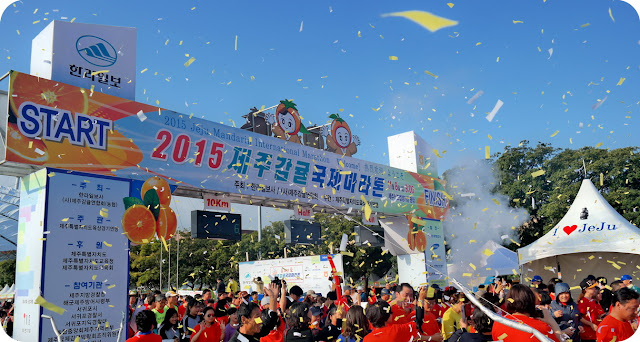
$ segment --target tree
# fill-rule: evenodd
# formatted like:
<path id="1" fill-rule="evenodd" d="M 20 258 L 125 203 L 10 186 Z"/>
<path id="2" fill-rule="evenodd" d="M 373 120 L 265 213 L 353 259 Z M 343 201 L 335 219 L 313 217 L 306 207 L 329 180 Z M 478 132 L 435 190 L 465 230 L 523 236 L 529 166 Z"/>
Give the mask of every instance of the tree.
<path id="1" fill-rule="evenodd" d="M 530 147 L 528 141 L 522 141 L 518 147 L 506 147 L 504 152 L 498 155 L 494 165 L 499 181 L 495 190 L 510 197 L 510 206 L 526 208 L 533 218 L 518 229 L 522 246 L 531 243 L 554 227 L 564 215 L 575 197 L 585 176 L 583 161 L 586 168 L 586 178 L 591 180 L 608 202 L 630 222 L 637 225 L 640 220 L 638 209 L 640 205 L 640 158 L 637 153 L 638 147 L 628 147 L 612 150 L 608 150 L 591 147 L 585 147 L 577 150 L 553 148 L 550 144 L 539 143 L 535 148 Z"/>
<path id="2" fill-rule="evenodd" d="M 15 283 L 16 263 L 16 259 L 9 259 L 0 262 L 0 284 L 8 285 L 10 286 Z"/>

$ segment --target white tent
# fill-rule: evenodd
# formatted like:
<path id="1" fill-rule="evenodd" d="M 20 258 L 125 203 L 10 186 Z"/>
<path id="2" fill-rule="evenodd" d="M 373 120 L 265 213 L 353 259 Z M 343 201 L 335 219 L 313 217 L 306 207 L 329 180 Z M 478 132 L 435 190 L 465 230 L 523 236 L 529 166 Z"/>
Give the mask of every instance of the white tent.
<path id="1" fill-rule="evenodd" d="M 624 274 L 629 274 L 640 282 L 640 229 L 629 222 L 611 207 L 594 186 L 590 180 L 585 179 L 569 210 L 556 226 L 535 242 L 518 250 L 519 263 L 521 267 L 521 276 L 526 283 L 535 275 L 540 275 L 545 283 L 552 277 L 558 277 L 558 267 L 561 272 L 561 279 L 573 287 L 575 295 L 580 290 L 576 288 L 587 275 L 591 274 L 597 277 L 604 276 L 611 282 L 618 279 Z"/>
<path id="2" fill-rule="evenodd" d="M 5 297 L 7 293 L 9 290 L 9 286 L 7 285 L 5 285 L 4 288 L 3 287 L 1 291 L 0 289 L 0 299 L 4 299 L 7 297 Z"/>
<path id="3" fill-rule="evenodd" d="M 448 265 L 448 271 L 449 277 L 454 277 L 464 285 L 468 287 L 475 287 L 484 283 L 487 277 L 492 277 L 500 275 L 512 275 L 518 271 L 518 261 L 516 253 L 508 249 L 493 241 L 487 241 L 482 247 L 478 248 L 476 252 L 471 260 L 457 260 L 459 261 Z M 494 254 L 485 253 L 486 250 L 490 251 Z"/>

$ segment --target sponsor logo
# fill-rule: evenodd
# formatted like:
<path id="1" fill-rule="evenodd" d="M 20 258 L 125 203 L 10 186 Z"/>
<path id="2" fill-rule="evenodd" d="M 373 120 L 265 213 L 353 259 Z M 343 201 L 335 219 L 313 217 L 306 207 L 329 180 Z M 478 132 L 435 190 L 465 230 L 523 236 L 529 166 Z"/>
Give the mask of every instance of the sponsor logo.
<path id="1" fill-rule="evenodd" d="M 76 42 L 76 49 L 79 55 L 86 61 L 94 66 L 107 67 L 116 63 L 118 55 L 116 49 L 107 41 L 99 37 L 90 35 L 80 36 Z"/>

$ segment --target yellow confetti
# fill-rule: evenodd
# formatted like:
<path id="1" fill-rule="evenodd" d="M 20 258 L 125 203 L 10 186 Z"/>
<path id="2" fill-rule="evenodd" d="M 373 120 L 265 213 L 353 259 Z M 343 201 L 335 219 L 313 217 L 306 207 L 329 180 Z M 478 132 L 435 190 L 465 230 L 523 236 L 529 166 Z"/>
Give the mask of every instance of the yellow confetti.
<path id="1" fill-rule="evenodd" d="M 108 70 L 100 70 L 98 71 L 94 71 L 90 74 L 93 76 L 97 75 L 101 73 L 107 73 L 110 71 Z"/>
<path id="2" fill-rule="evenodd" d="M 63 217 L 62 222 L 66 222 L 70 219 L 68 218 L 64 218 Z"/>
<path id="3" fill-rule="evenodd" d="M 506 333 L 501 334 L 503 335 L 498 336 L 498 340 L 503 340 L 509 335 Z"/>
<path id="4" fill-rule="evenodd" d="M 76 339 L 75 337 L 74 342 L 79 342 L 80 340 L 80 336 L 76 336 Z"/>
<path id="5" fill-rule="evenodd" d="M 340 254 L 351 257 L 353 257 L 353 253 L 344 251 L 341 251 Z"/>
<path id="6" fill-rule="evenodd" d="M 99 215 L 105 218 L 108 218 L 108 209 L 104 208 L 102 208 L 99 213 Z"/>
<path id="7" fill-rule="evenodd" d="M 559 132 L 559 130 L 557 130 L 549 137 L 555 137 Z"/>
<path id="8" fill-rule="evenodd" d="M 595 147 L 597 148 L 603 145 L 603 143 L 601 142 L 597 144 L 596 145 Z"/>
<path id="9" fill-rule="evenodd" d="M 622 77 L 621 77 L 617 84 L 617 86 L 619 86 L 623 84 L 623 82 L 627 79 Z"/>
<path id="10" fill-rule="evenodd" d="M 412 11 L 396 12 L 392 13 L 384 14 L 383 17 L 392 16 L 399 17 L 403 17 L 407 19 L 411 20 L 418 24 L 422 26 L 431 32 L 434 32 L 443 28 L 457 25 L 459 22 L 438 16 L 428 12 L 414 10 Z"/>
<path id="11" fill-rule="evenodd" d="M 513 20 L 513 24 L 523 23 L 523 21 L 517 20 Z"/>
<path id="12" fill-rule="evenodd" d="M 115 287 L 116 285 L 117 284 L 113 284 L 109 286 L 106 288 L 110 289 Z"/>
<path id="13" fill-rule="evenodd" d="M 609 15 L 614 23 L 615 23 L 615 20 L 612 14 L 612 11 L 610 7 L 609 9 Z"/>
<path id="14" fill-rule="evenodd" d="M 38 296 L 35 301 L 35 304 L 37 304 L 46 309 L 57 313 L 61 315 L 67 310 L 49 302 L 42 297 Z"/>
<path id="15" fill-rule="evenodd" d="M 93 275 L 92 278 L 92 280 L 95 280 L 97 276 L 98 275 Z"/>
<path id="16" fill-rule="evenodd" d="M 257 323 L 255 324 L 262 324 L 262 321 L 260 317 L 258 317 L 253 320 Z"/>
<path id="17" fill-rule="evenodd" d="M 437 79 L 439 76 L 436 75 L 427 70 L 425 70 L 425 73 Z"/>
<path id="18" fill-rule="evenodd" d="M 496 205 L 500 205 L 500 202 L 496 199 L 492 199 L 492 200 Z"/>
<path id="19" fill-rule="evenodd" d="M 535 178 L 545 174 L 545 170 L 537 170 L 539 171 L 535 171 L 531 173 L 532 178 Z"/>
<path id="20" fill-rule="evenodd" d="M 474 270 L 476 270 L 476 266 L 472 263 L 470 263 L 469 266 Z"/>
<path id="21" fill-rule="evenodd" d="M 486 248 L 483 252 L 484 255 L 489 256 L 493 255 L 494 254 L 491 250 L 487 249 Z"/>
<path id="22" fill-rule="evenodd" d="M 602 188 L 604 181 L 604 177 L 603 173 L 600 173 L 600 185 Z"/>
<path id="23" fill-rule="evenodd" d="M 490 146 L 485 146 L 485 159 L 490 159 Z"/>
<path id="24" fill-rule="evenodd" d="M 580 26 L 582 28 L 586 27 L 590 25 L 590 23 L 586 23 Z"/>
<path id="25" fill-rule="evenodd" d="M 472 273 L 463 273 L 462 276 L 465 277 L 471 277 L 472 275 Z"/>
<path id="26" fill-rule="evenodd" d="M 195 57 L 191 57 L 188 61 L 184 63 L 185 67 L 188 67 L 196 60 Z"/>
<path id="27" fill-rule="evenodd" d="M 110 244 L 105 241 L 103 241 L 103 244 L 108 247 L 112 247 L 112 244 Z"/>
<path id="28" fill-rule="evenodd" d="M 147 69 L 149 68 L 143 68 L 145 69 L 141 70 L 140 74 L 141 72 L 141 74 L 149 70 Z"/>
<path id="29" fill-rule="evenodd" d="M 389 56 L 389 60 L 395 60 L 393 61 L 398 60 L 398 57 L 396 56 Z"/>

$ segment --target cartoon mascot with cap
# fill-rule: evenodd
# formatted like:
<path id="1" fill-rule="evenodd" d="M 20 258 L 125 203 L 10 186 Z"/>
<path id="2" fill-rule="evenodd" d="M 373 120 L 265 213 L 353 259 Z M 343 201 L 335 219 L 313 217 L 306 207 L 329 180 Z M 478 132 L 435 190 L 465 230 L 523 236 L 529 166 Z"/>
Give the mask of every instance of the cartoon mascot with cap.
<path id="1" fill-rule="evenodd" d="M 297 133 L 300 132 L 305 134 L 309 133 L 305 126 L 303 125 L 295 103 L 286 99 L 285 99 L 277 106 L 275 115 L 270 113 L 265 114 L 267 123 L 272 125 L 272 130 L 275 136 L 281 139 L 291 142 L 301 144 L 301 140 Z"/>
<path id="2" fill-rule="evenodd" d="M 351 156 L 357 152 L 357 146 L 360 145 L 360 140 L 358 136 L 352 135 L 349 125 L 337 114 L 332 114 L 328 117 L 334 120 L 332 122 L 329 126 L 323 126 L 322 134 L 326 139 L 326 143 L 329 151 L 347 156 Z"/>

